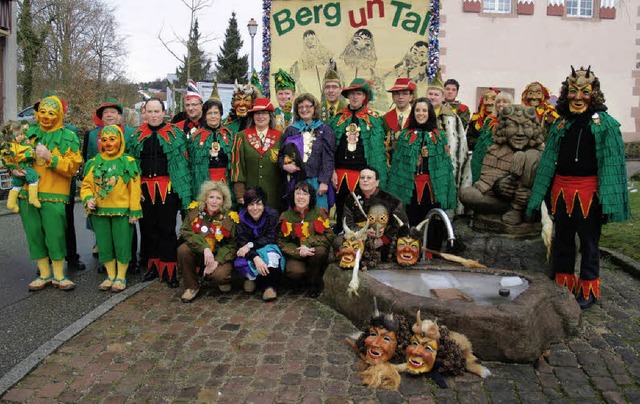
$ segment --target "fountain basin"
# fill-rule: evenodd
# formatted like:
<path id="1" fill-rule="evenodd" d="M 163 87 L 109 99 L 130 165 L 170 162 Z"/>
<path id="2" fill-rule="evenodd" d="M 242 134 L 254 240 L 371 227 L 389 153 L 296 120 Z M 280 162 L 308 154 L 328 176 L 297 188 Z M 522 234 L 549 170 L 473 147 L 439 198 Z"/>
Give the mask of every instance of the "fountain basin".
<path id="1" fill-rule="evenodd" d="M 417 309 L 421 311 L 422 318 L 435 318 L 450 329 L 465 334 L 472 342 L 476 355 L 484 360 L 494 360 L 510 362 L 532 362 L 550 345 L 577 333 L 580 319 L 580 309 L 571 293 L 540 273 L 485 268 L 481 269 L 466 268 L 446 261 L 434 260 L 427 263 L 420 263 L 410 269 L 404 269 L 395 264 L 381 264 L 373 270 L 359 273 L 360 284 L 357 297 L 347 295 L 347 288 L 353 272 L 340 269 L 338 265 L 331 263 L 324 275 L 325 286 L 321 300 L 346 316 L 358 327 L 362 327 L 371 318 L 373 297 L 377 298 L 379 308 L 383 311 L 402 314 L 414 320 Z M 499 289 L 506 289 L 499 282 L 506 277 L 513 282 L 517 277 L 524 281 L 522 285 L 505 287 L 511 291 L 508 296 L 500 296 Z M 489 285 L 478 291 L 472 291 L 474 282 Z M 453 287 L 442 282 L 453 279 Z M 435 284 L 427 282 L 435 279 Z"/>

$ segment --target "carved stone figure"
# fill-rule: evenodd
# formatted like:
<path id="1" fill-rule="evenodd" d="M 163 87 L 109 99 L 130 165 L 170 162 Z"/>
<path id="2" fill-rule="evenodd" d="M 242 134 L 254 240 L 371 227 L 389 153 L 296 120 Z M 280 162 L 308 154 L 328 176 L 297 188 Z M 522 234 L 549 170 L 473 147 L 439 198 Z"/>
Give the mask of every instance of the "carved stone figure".
<path id="1" fill-rule="evenodd" d="M 502 108 L 493 144 L 488 149 L 483 161 L 480 178 L 471 187 L 463 188 L 460 192 L 460 199 L 466 207 L 473 209 L 476 214 L 501 214 L 501 221 L 509 225 L 517 225 L 522 223 L 522 213 L 526 207 L 531 194 L 531 189 L 540 157 L 544 146 L 541 128 L 537 118 L 535 108 L 521 105 L 515 105 Z"/>

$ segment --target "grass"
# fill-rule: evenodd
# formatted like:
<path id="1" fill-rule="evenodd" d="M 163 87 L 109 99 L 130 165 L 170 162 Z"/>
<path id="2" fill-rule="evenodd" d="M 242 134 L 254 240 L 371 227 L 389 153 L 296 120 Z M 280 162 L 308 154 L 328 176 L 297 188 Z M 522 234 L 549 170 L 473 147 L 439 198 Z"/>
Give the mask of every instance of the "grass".
<path id="1" fill-rule="evenodd" d="M 636 182 L 632 180 L 629 195 L 632 218 L 626 222 L 620 223 L 610 223 L 602 227 L 602 233 L 600 242 L 600 246 L 609 248 L 617 251 L 633 259 L 640 263 L 640 181 L 635 177 Z"/>

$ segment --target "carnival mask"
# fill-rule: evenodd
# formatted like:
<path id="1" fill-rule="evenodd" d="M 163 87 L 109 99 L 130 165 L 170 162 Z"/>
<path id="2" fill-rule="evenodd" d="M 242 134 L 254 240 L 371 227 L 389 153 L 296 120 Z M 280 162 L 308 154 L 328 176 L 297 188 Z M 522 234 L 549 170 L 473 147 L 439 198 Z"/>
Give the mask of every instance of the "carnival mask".
<path id="1" fill-rule="evenodd" d="M 389 222 L 389 213 L 387 209 L 384 205 L 373 205 L 369 210 L 368 214 L 368 218 L 369 228 L 373 229 L 375 237 L 378 238 L 382 237 L 387 226 Z"/>
<path id="2" fill-rule="evenodd" d="M 397 263 L 402 266 L 411 266 L 417 263 L 420 256 L 420 240 L 409 237 L 400 237 L 397 242 L 397 251 L 396 255 Z"/>
<path id="3" fill-rule="evenodd" d="M 570 84 L 568 90 L 567 97 L 569 101 L 569 111 L 575 114 L 580 114 L 586 111 L 590 105 L 592 93 L 592 84 Z"/>
<path id="4" fill-rule="evenodd" d="M 422 321 L 420 317 L 420 310 L 417 313 L 417 322 L 413 325 L 412 330 L 414 334 L 411 339 L 410 343 L 405 350 L 405 354 L 407 358 L 406 367 L 407 372 L 416 375 L 426 373 L 432 370 L 436 360 L 437 351 L 439 346 L 438 340 L 440 339 L 439 327 L 436 322 L 429 320 Z"/>
<path id="5" fill-rule="evenodd" d="M 247 116 L 248 111 L 252 108 L 253 96 L 249 94 L 238 93 L 234 95 L 232 104 L 237 116 L 239 117 L 243 117 Z"/>
<path id="6" fill-rule="evenodd" d="M 543 103 L 544 99 L 544 95 L 543 90 L 541 85 L 537 83 L 531 83 L 527 88 L 525 99 L 528 106 L 538 107 Z"/>
<path id="7" fill-rule="evenodd" d="M 360 134 L 360 127 L 354 123 L 350 123 L 346 128 L 347 145 L 348 151 L 352 152 L 356 150 L 357 145 Z"/>
<path id="8" fill-rule="evenodd" d="M 347 226 L 346 222 L 343 218 L 344 237 L 343 241 L 336 255 L 340 259 L 339 266 L 344 269 L 350 269 L 355 268 L 357 251 L 364 252 L 364 241 L 366 238 L 366 231 L 368 227 L 368 223 L 361 229 L 357 231 L 353 231 Z"/>
<path id="9" fill-rule="evenodd" d="M 396 332 L 392 331 L 380 326 L 373 326 L 369 329 L 369 333 L 364 342 L 366 349 L 366 363 L 375 364 L 383 362 L 387 362 L 394 356 L 398 341 Z"/>
<path id="10" fill-rule="evenodd" d="M 492 114 L 494 110 L 495 105 L 495 101 L 497 94 L 498 93 L 492 90 L 487 90 L 483 95 L 483 103 L 485 107 L 485 112 L 486 110 L 487 114 Z"/>
<path id="11" fill-rule="evenodd" d="M 289 113 L 292 111 L 293 107 L 293 102 L 289 100 L 285 102 L 282 108 L 282 111 L 285 113 Z"/>
<path id="12" fill-rule="evenodd" d="M 61 102 L 58 97 L 51 96 L 43 99 L 39 104 L 37 114 L 37 119 L 41 129 L 47 132 L 55 131 L 63 126 L 63 107 Z"/>
<path id="13" fill-rule="evenodd" d="M 107 157 L 112 158 L 116 157 L 120 154 L 120 150 L 122 146 L 122 137 L 121 133 L 117 127 L 113 126 L 108 126 L 103 129 L 100 135 L 100 142 L 101 154 L 103 154 Z"/>

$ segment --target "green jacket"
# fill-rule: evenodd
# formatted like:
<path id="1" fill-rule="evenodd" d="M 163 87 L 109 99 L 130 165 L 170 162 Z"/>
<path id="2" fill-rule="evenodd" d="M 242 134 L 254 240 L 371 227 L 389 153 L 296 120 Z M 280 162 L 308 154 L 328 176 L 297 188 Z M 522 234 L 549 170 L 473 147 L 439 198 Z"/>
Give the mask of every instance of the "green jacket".
<path id="1" fill-rule="evenodd" d="M 414 179 L 423 141 L 428 151 L 427 164 L 430 177 L 432 183 L 435 202 L 439 203 L 444 210 L 456 208 L 457 201 L 455 181 L 452 168 L 452 162 L 447 145 L 446 135 L 438 129 L 428 133 L 422 130 L 406 129 L 401 132 L 394 152 L 388 181 L 384 189 L 399 198 L 406 204 L 410 204 L 413 191 L 415 187 Z"/>
<path id="2" fill-rule="evenodd" d="M 187 245 L 196 253 L 203 254 L 205 248 L 211 248 L 216 261 L 221 264 L 232 262 L 236 257 L 236 250 L 235 229 L 238 222 L 238 216 L 237 212 L 232 211 L 226 214 L 219 213 L 213 216 L 207 214 L 198 208 L 190 210 L 187 217 L 184 220 L 180 230 L 180 235 Z M 195 228 L 197 222 L 211 230 L 215 227 L 219 227 L 220 231 L 216 231 L 215 242 L 210 236 L 208 241 L 203 233 Z"/>
<path id="3" fill-rule="evenodd" d="M 598 164 L 598 195 L 603 214 L 610 222 L 621 222 L 631 218 L 626 173 L 625 150 L 619 123 L 606 112 L 597 112 L 590 122 L 590 128 L 595 138 L 596 146 L 596 157 Z M 574 121 L 563 119 L 555 122 L 551 129 L 539 164 L 526 213 L 529 217 L 535 210 L 539 210 L 542 202 L 549 191 L 555 175 L 555 164 L 558 158 L 561 141 Z"/>
<path id="4" fill-rule="evenodd" d="M 199 195 L 201 185 L 206 181 L 210 180 L 209 167 L 210 152 L 214 139 L 213 133 L 209 130 L 204 128 L 199 128 L 189 142 L 188 147 L 189 159 L 191 164 L 192 174 L 192 195 L 194 199 Z M 232 139 L 232 136 L 228 128 L 222 127 L 217 130 L 217 140 L 221 149 L 231 162 Z M 229 167 L 227 167 L 227 181 L 229 181 Z"/>
<path id="5" fill-rule="evenodd" d="M 280 215 L 280 227 L 277 241 L 278 245 L 285 256 L 297 259 L 302 259 L 299 254 L 298 248 L 303 245 L 312 248 L 318 246 L 323 246 L 329 249 L 333 239 L 333 232 L 329 222 L 329 218 L 324 210 L 318 207 L 306 211 L 303 215 L 291 208 Z"/>

